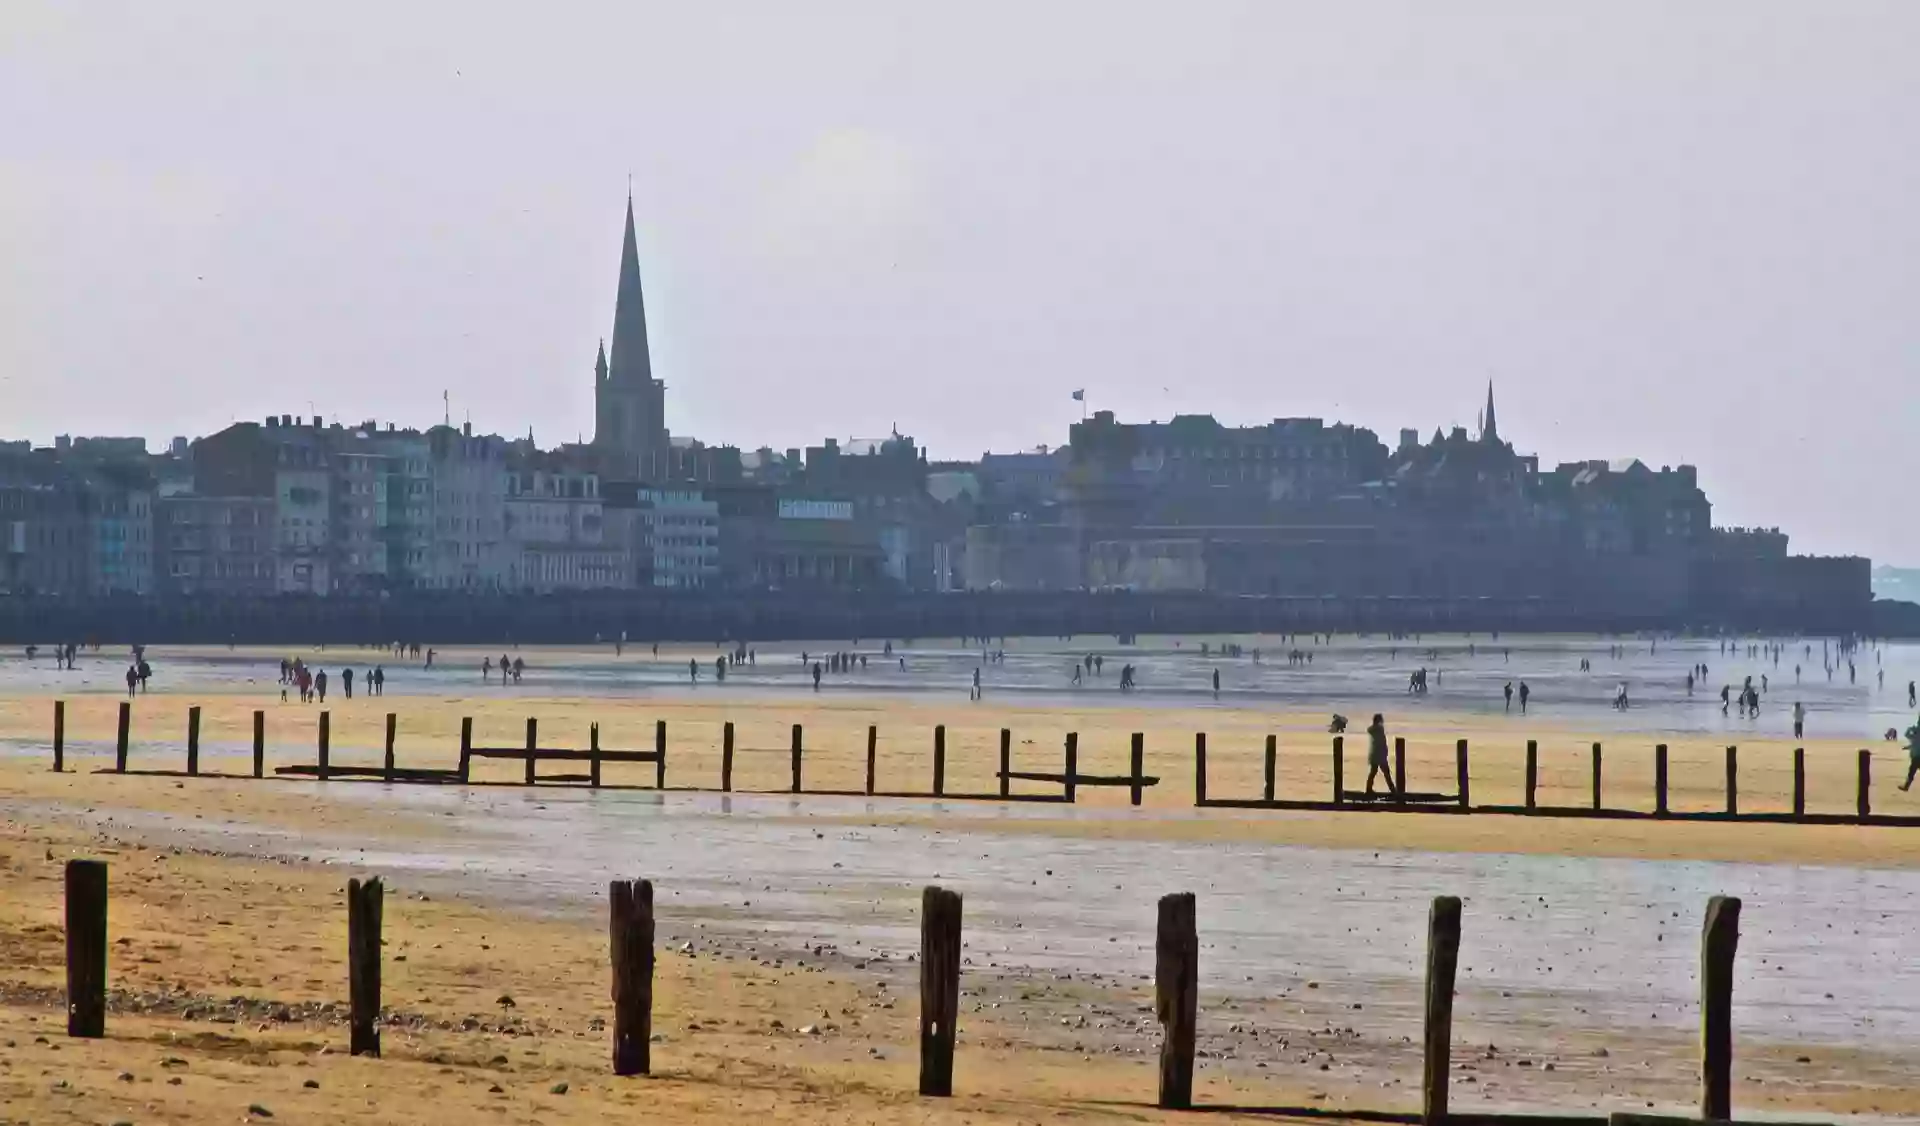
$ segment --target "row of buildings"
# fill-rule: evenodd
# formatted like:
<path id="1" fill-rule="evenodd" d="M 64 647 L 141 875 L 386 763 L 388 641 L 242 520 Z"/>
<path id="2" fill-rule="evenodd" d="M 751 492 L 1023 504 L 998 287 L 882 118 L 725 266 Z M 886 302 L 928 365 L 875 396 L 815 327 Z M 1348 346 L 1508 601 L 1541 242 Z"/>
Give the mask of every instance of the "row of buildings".
<path id="1" fill-rule="evenodd" d="M 1872 600 L 1866 560 L 1792 557 L 1781 532 L 1717 528 L 1693 467 L 1593 459 L 1545 468 L 1501 437 L 1491 386 L 1476 430 L 1401 431 L 1391 447 L 1369 429 L 1304 417 L 1233 428 L 1204 415 L 1133 424 L 1102 411 L 1074 425 L 1063 447 L 937 462 L 903 435 L 782 450 L 710 446 L 667 430 L 665 385 L 651 367 L 632 206 L 628 201 L 610 349 L 603 342 L 593 360 L 594 440 L 550 449 L 445 423 L 424 429 L 275 414 L 149 455 L 139 439 L 59 439 L 51 449 L 0 443 L 0 592 L 72 595 L 388 595 L 417 590 L 551 593 L 582 590 L 1125 591 L 1303 598 L 1522 601 L 1598 615 L 1689 620 L 1808 616 L 1846 621 Z"/>

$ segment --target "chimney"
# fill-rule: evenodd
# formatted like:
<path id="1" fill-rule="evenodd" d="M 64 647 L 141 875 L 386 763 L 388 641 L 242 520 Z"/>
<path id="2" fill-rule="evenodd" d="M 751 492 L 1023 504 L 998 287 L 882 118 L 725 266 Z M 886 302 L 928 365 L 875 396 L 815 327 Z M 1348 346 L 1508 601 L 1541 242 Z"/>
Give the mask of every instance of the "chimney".
<path id="1" fill-rule="evenodd" d="M 278 420 L 276 416 L 270 415 L 266 417 L 265 424 L 267 428 L 272 429 L 277 428 Z"/>
<path id="2" fill-rule="evenodd" d="M 463 437 L 472 438 L 472 427 L 470 422 L 463 423 L 462 431 Z"/>
<path id="3" fill-rule="evenodd" d="M 316 431 L 324 428 L 324 421 L 322 416 L 316 415 L 313 418 L 313 427 Z"/>
<path id="4" fill-rule="evenodd" d="M 294 421 L 292 416 L 285 414 L 280 416 L 280 425 L 284 428 L 292 426 Z"/>

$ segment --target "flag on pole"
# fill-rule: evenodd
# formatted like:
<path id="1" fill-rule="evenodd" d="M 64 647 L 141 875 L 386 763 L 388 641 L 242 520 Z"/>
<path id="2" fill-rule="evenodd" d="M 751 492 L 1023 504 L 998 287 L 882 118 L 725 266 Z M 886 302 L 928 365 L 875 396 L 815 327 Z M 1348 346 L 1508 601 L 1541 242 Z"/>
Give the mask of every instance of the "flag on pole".
<path id="1" fill-rule="evenodd" d="M 1075 401 L 1085 402 L 1085 394 L 1084 389 L 1076 389 L 1071 394 L 1071 398 Z"/>

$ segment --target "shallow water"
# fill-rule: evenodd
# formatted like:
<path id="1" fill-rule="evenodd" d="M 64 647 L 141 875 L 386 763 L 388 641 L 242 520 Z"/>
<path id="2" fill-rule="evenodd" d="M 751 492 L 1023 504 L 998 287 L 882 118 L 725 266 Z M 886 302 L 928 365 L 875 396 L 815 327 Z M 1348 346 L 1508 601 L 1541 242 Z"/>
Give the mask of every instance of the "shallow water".
<path id="1" fill-rule="evenodd" d="M 971 965 L 1149 975 L 1155 898 L 1172 890 L 1197 892 L 1205 990 L 1263 999 L 1322 982 L 1322 997 L 1362 996 L 1408 1010 L 1423 972 L 1426 910 L 1433 894 L 1456 894 L 1465 899 L 1461 1018 L 1541 1023 L 1555 1032 L 1630 1033 L 1652 1027 L 1684 1037 L 1696 1027 L 1698 932 L 1709 894 L 1744 897 L 1735 1018 L 1740 1035 L 1787 1041 L 1920 1045 L 1920 965 L 1909 954 L 1920 925 L 1920 872 L 1496 855 L 1358 852 L 1262 844 L 1189 844 L 1064 838 L 1021 827 L 1036 817 L 1098 819 L 1117 811 L 966 806 L 966 816 L 1000 818 L 1004 832 L 846 824 L 869 813 L 936 815 L 925 803 L 621 792 L 478 790 L 333 786 L 328 798 L 451 816 L 457 832 L 429 847 L 397 840 L 294 839 L 283 832 L 146 815 L 112 817 L 161 825 L 216 848 L 315 858 L 559 911 L 597 912 L 608 879 L 643 875 L 656 881 L 664 934 L 686 934 L 694 920 L 789 947 L 829 942 L 850 953 L 904 956 L 917 947 L 918 888 L 934 881 L 964 892 Z"/>
<path id="2" fill-rule="evenodd" d="M 1249 651 L 1260 648 L 1264 659 L 1218 657 L 1218 639 L 1146 638 L 1139 646 L 1117 647 L 1105 638 L 1055 642 L 1016 638 L 1001 661 L 982 664 L 980 650 L 921 642 L 884 658 L 875 642 L 858 647 L 870 657 L 866 669 L 823 677 L 823 694 L 875 693 L 946 702 L 965 698 L 974 668 L 981 668 L 987 699 L 1032 706 L 1219 706 L 1358 713 L 1386 710 L 1401 718 L 1446 711 L 1492 714 L 1503 710 L 1502 685 L 1528 683 L 1534 715 L 1591 731 L 1623 734 L 1788 736 L 1794 701 L 1809 708 L 1807 737 L 1870 740 L 1915 722 L 1906 687 L 1920 678 L 1920 645 L 1891 643 L 1857 654 L 1853 678 L 1834 644 L 1817 639 L 1788 640 L 1777 663 L 1739 647 L 1728 655 L 1712 640 L 1664 641 L 1522 636 L 1468 638 L 1452 635 L 1408 643 L 1340 637 L 1319 646 L 1269 637 L 1237 639 Z M 713 683 L 713 652 L 703 656 L 700 682 L 691 685 L 686 664 L 637 647 L 616 658 L 610 646 L 596 651 L 526 649 L 527 675 L 515 688 L 482 682 L 476 653 L 448 654 L 431 670 L 369 650 L 306 651 L 302 659 L 330 669 L 337 695 L 341 668 L 385 667 L 388 696 L 466 696 L 490 692 L 607 698 L 793 698 L 813 688 L 797 647 L 765 647 L 754 665 L 732 670 L 724 684 Z M 277 686 L 278 662 L 219 649 L 151 649 L 155 692 L 269 691 Z M 125 654 L 84 656 L 78 671 L 59 671 L 46 653 L 31 663 L 16 652 L 0 660 L 0 694 L 122 692 Z M 1722 714 L 1717 694 L 1721 685 L 1739 686 L 1747 676 L 1766 688 L 1758 718 Z M 1105 659 L 1105 673 L 1076 688 L 1069 683 L 1074 661 L 1095 652 Z M 1406 694 L 1408 673 L 1424 665 L 1434 670 L 1428 695 Z M 1123 663 L 1135 664 L 1140 690 L 1122 695 L 1115 687 Z M 1684 685 L 1688 669 L 1700 661 L 1709 669 L 1691 698 Z M 1610 705 L 1618 686 L 1627 685 L 1633 706 L 1623 713 Z M 1289 646 L 1313 653 L 1312 664 L 1288 664 Z M 1593 672 L 1578 670 L 1582 658 L 1592 661 Z M 1203 639 L 1217 652 L 1202 658 Z M 1217 670 L 1222 692 L 1210 690 Z"/>

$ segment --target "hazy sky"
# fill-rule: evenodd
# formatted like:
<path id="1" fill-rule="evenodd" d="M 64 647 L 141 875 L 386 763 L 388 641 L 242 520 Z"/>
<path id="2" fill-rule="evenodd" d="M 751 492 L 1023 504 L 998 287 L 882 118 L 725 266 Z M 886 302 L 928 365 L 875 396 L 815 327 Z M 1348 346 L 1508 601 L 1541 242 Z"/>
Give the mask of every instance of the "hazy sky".
<path id="1" fill-rule="evenodd" d="M 272 412 L 434 423 L 449 390 L 455 420 L 552 444 L 591 432 L 591 361 L 611 318 L 627 179 L 636 200 L 654 356 L 673 431 L 753 447 L 902 430 L 949 458 L 1064 441 L 1082 386 L 1091 405 L 1134 419 L 1210 411 L 1231 424 L 1313 414 L 1375 428 L 1470 424 L 1493 377 L 1503 433 L 1546 462 L 1619 455 L 1698 464 L 1719 522 L 1784 526 L 1797 548 L 1920 563 L 1920 91 L 1920 2 L 1831 0 L 1266 2 L 470 3 L 71 2 L 0 2 L 0 435 L 197 434 Z"/>

